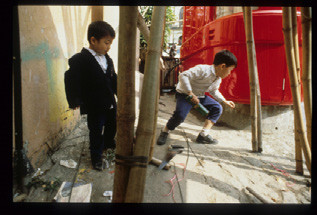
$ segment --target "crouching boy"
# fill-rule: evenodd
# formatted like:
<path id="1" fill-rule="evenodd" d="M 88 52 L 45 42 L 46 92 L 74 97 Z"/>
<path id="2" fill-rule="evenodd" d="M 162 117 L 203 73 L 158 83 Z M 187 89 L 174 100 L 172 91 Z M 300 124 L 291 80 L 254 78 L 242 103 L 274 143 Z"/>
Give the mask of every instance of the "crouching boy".
<path id="1" fill-rule="evenodd" d="M 192 107 L 193 106 L 184 99 L 189 95 L 192 95 L 192 102 L 196 104 L 201 103 L 205 108 L 209 110 L 209 114 L 206 117 L 202 131 L 198 135 L 196 142 L 198 143 L 215 144 L 219 141 L 211 137 L 209 133 L 212 127 L 218 120 L 222 113 L 222 107 L 220 102 L 234 109 L 235 105 L 232 101 L 227 101 L 220 92 L 219 89 L 220 84 L 223 78 L 227 77 L 237 65 L 237 60 L 234 54 L 227 50 L 222 50 L 216 54 L 212 65 L 197 65 L 183 72 L 179 76 L 179 81 L 176 88 L 176 109 L 161 132 L 157 142 L 158 146 L 165 144 L 168 134 L 184 121 Z M 209 92 L 213 97 L 206 96 L 204 92 Z"/>

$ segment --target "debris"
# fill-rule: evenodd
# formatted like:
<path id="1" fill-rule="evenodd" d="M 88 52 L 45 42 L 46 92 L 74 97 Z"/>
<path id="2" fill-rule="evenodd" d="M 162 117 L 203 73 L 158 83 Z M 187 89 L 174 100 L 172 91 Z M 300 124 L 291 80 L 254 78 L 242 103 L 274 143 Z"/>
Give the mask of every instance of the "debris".
<path id="1" fill-rule="evenodd" d="M 263 203 L 270 203 L 264 199 L 252 189 L 250 187 L 246 187 L 247 190 L 252 194 L 259 200 Z"/>
<path id="2" fill-rule="evenodd" d="M 80 174 L 84 173 L 86 169 L 80 169 L 78 173 Z"/>
<path id="3" fill-rule="evenodd" d="M 307 187 L 311 187 L 311 182 L 309 180 L 305 180 L 305 183 Z"/>
<path id="4" fill-rule="evenodd" d="M 150 163 L 155 165 L 157 166 L 160 166 L 162 162 L 162 161 L 156 158 L 152 157 L 152 161 L 151 159 Z M 169 164 L 166 165 L 166 167 L 165 165 L 163 169 L 167 170 L 170 169 L 171 165 Z"/>
<path id="5" fill-rule="evenodd" d="M 73 183 L 69 182 L 63 182 L 55 197 L 54 198 L 55 201 L 60 202 L 90 202 L 90 198 L 92 189 L 92 185 L 91 183 L 83 185 L 82 183 L 78 183 L 74 184 Z M 72 185 L 72 183 L 73 184 L 73 188 Z"/>
<path id="6" fill-rule="evenodd" d="M 44 172 L 40 170 L 42 169 L 38 168 L 36 172 L 33 174 L 32 178 L 42 175 Z"/>
<path id="7" fill-rule="evenodd" d="M 26 199 L 27 195 L 23 193 L 24 194 L 19 195 L 15 197 L 14 196 L 13 202 L 22 202 Z"/>
<path id="8" fill-rule="evenodd" d="M 112 174 L 116 171 L 114 169 L 113 171 L 109 171 L 110 174 Z"/>
<path id="9" fill-rule="evenodd" d="M 70 159 L 68 160 L 62 160 L 60 161 L 60 165 L 70 168 L 76 168 L 77 164 L 74 160 Z"/>
<path id="10" fill-rule="evenodd" d="M 111 191 L 105 191 L 103 194 L 104 197 L 109 197 L 109 198 L 108 202 L 112 202 L 112 198 L 113 192 Z"/>
<path id="11" fill-rule="evenodd" d="M 83 203 L 85 202 L 89 204 L 92 191 L 92 183 L 88 183 L 90 184 L 87 184 L 76 187 L 73 188 L 72 193 L 70 200 L 70 202 L 79 202 Z"/>
<path id="12" fill-rule="evenodd" d="M 183 152 L 184 149 L 185 148 L 179 145 L 171 145 L 168 147 L 168 151 L 164 158 L 163 162 L 160 164 L 159 169 L 160 170 L 164 168 L 164 166 L 166 166 L 169 161 L 177 154 L 179 154 Z"/>
<path id="13" fill-rule="evenodd" d="M 57 180 L 53 181 L 45 181 L 41 179 L 40 180 L 40 176 L 37 176 L 33 178 L 32 179 L 26 186 L 28 189 L 32 187 L 33 185 L 36 189 L 37 188 L 40 186 L 44 188 L 44 191 L 52 191 L 56 190 L 61 183 L 61 182 L 58 178 L 54 178 Z"/>
<path id="14" fill-rule="evenodd" d="M 106 169 L 109 169 L 109 164 L 108 160 L 104 159 L 103 158 L 103 162 Z"/>
<path id="15" fill-rule="evenodd" d="M 295 185 L 295 180 L 287 171 L 276 168 L 273 164 L 270 164 L 274 169 L 280 172 L 285 176 L 292 179 L 294 181 L 290 183 L 289 182 L 285 182 L 285 184 L 289 187 L 291 187 Z"/>
<path id="16" fill-rule="evenodd" d="M 176 183 L 177 183 L 184 179 L 184 177 L 180 179 L 178 179 L 176 173 L 175 173 L 174 177 L 170 179 L 167 181 L 164 182 L 169 183 L 170 183 L 171 187 L 171 189 L 169 193 L 164 195 L 165 196 L 170 196 L 172 194 L 173 201 L 176 203 L 175 199 L 175 195 L 174 190 Z M 174 184 L 174 180 L 176 181 Z"/>
<path id="17" fill-rule="evenodd" d="M 71 183 L 69 182 L 63 182 L 55 197 L 54 198 L 55 201 L 58 202 L 68 202 L 68 199 L 70 198 L 62 196 L 62 191 L 64 188 L 66 183 Z"/>

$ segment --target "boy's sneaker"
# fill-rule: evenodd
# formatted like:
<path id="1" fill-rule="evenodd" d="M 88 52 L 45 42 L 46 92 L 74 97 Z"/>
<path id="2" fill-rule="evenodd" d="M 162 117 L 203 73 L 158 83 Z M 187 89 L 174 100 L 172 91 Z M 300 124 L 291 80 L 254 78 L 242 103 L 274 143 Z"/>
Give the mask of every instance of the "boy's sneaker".
<path id="1" fill-rule="evenodd" d="M 216 144 L 219 142 L 215 139 L 214 139 L 209 135 L 208 135 L 204 137 L 200 134 L 199 134 L 196 140 L 196 142 L 200 143 L 209 144 Z"/>
<path id="2" fill-rule="evenodd" d="M 161 131 L 160 135 L 157 141 L 157 145 L 164 145 L 166 142 L 168 134 L 168 132 L 165 132 Z"/>

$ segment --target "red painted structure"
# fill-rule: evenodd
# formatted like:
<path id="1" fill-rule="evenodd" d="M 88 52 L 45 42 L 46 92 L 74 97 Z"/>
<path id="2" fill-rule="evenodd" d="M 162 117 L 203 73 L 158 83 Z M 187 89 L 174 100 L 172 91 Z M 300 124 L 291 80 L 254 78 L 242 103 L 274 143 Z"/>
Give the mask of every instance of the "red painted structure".
<path id="1" fill-rule="evenodd" d="M 246 104 L 250 104 L 250 94 L 245 32 L 243 17 L 243 13 L 240 12 L 218 18 L 216 14 L 218 7 L 185 6 L 184 9 L 183 40 L 180 52 L 183 71 L 198 64 L 212 64 L 215 53 L 223 49 L 229 50 L 235 54 L 238 60 L 238 66 L 227 78 L 223 79 L 220 90 L 226 99 L 239 103 Z M 292 105 L 292 99 L 285 53 L 284 40 L 282 28 L 282 7 L 260 7 L 252 12 L 254 37 L 258 70 L 262 104 L 265 105 Z M 301 30 L 300 7 L 297 15 L 299 39 L 300 60 L 302 59 L 301 50 L 302 39 Z"/>

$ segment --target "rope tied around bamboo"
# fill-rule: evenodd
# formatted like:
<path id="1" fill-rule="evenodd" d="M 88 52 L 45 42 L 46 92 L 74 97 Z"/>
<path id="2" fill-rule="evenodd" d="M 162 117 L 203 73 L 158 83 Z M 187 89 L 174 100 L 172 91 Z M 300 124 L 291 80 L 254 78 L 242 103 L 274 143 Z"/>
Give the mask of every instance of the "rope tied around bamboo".
<path id="1" fill-rule="evenodd" d="M 148 157 L 146 156 L 125 156 L 117 154 L 115 154 L 116 159 L 115 162 L 115 163 L 119 165 L 130 166 L 136 166 L 144 168 L 146 168 L 148 163 Z"/>

